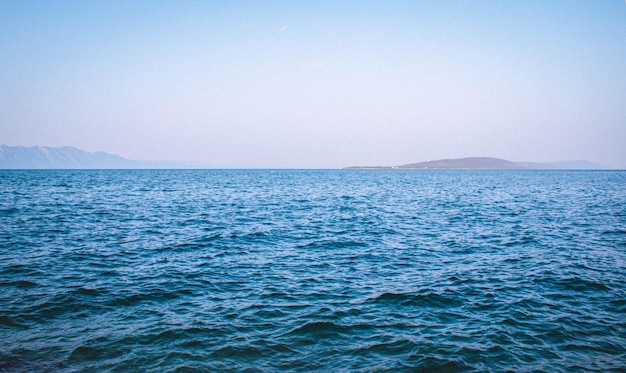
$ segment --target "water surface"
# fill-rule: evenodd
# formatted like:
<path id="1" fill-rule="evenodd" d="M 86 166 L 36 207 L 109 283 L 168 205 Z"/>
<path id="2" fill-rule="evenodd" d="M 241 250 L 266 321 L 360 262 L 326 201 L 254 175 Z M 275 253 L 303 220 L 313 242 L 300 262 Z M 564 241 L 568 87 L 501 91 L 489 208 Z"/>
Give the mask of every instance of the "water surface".
<path id="1" fill-rule="evenodd" d="M 542 371 L 551 372 L 626 371 L 626 172 L 608 171 L 226 170 L 173 170 L 0 171 L 0 371 L 74 372 L 131 371 L 343 371 L 348 372 L 395 371 Z"/>

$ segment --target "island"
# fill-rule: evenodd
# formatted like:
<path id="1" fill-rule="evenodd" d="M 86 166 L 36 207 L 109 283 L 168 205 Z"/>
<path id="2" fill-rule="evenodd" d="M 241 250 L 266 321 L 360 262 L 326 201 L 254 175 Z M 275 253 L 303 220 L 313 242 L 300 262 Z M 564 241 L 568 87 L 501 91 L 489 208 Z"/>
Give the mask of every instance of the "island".
<path id="1" fill-rule="evenodd" d="M 516 162 L 498 158 L 488 157 L 465 157 L 467 158 L 443 159 L 414 163 L 396 166 L 356 166 L 346 167 L 343 169 L 454 169 L 477 170 L 498 170 L 549 169 L 556 170 L 560 169 L 564 170 L 581 169 L 607 169 L 608 167 L 599 163 L 583 160 L 538 163 L 540 162 Z"/>

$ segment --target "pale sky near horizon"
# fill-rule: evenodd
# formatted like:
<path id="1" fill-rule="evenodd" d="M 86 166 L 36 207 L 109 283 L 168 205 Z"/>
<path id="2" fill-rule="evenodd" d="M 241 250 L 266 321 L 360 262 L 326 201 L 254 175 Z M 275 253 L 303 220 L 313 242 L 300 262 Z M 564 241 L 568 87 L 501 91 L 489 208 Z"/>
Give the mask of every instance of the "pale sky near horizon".
<path id="1" fill-rule="evenodd" d="M 201 161 L 213 167 L 330 168 L 357 165 L 398 165 L 442 158 L 490 156 L 517 161 L 551 161 L 585 159 L 626 169 L 626 4 L 624 0 L 360 1 L 8 1 L 0 0 L 0 143 L 8 145 L 74 146 L 89 151 L 105 151 L 133 159 Z"/>

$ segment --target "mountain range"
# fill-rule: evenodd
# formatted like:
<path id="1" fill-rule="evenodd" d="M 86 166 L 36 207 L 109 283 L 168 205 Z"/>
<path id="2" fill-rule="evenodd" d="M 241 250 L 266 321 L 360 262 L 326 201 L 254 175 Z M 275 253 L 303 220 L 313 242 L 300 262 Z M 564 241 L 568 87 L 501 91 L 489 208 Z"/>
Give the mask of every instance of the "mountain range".
<path id="1" fill-rule="evenodd" d="M 33 146 L 29 147 L 0 145 L 0 169 L 160 169 L 207 168 L 207 165 L 197 162 L 155 161 L 147 160 L 132 160 L 117 155 L 104 152 L 89 152 L 70 146 L 59 147 Z M 484 157 L 468 157 L 470 158 L 444 159 L 394 166 L 361 166 L 345 167 L 350 169 L 502 169 L 607 169 L 608 167 L 599 163 L 584 160 L 540 163 L 534 162 L 515 162 L 498 158 Z"/>
<path id="2" fill-rule="evenodd" d="M 89 152 L 73 147 L 66 146 L 62 147 L 33 146 L 29 147 L 0 145 L 0 169 L 156 169 L 179 168 L 207 168 L 202 163 L 188 162 L 156 161 L 132 160 L 117 155 L 104 152 Z"/>
<path id="3" fill-rule="evenodd" d="M 607 169 L 608 167 L 599 163 L 584 160 L 553 162 L 540 163 L 536 162 L 515 162 L 498 158 L 486 157 L 467 157 L 469 158 L 443 159 L 388 167 L 388 166 L 379 167 L 373 166 L 359 166 L 347 167 L 350 169 L 374 169 L 378 168 L 409 169 L 482 169 L 489 170 L 536 169 Z"/>

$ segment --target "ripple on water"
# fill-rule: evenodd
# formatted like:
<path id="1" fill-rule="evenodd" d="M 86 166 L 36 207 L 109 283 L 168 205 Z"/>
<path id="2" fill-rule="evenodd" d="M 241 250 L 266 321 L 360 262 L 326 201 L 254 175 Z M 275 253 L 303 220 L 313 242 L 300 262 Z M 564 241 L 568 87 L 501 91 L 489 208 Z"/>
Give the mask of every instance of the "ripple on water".
<path id="1" fill-rule="evenodd" d="M 21 372 L 131 371 L 273 371 L 428 372 L 539 371 L 554 372 L 623 371 L 626 364 L 626 172 L 413 171 L 383 170 L 373 172 L 269 170 L 195 170 L 110 171 L 0 171 L 0 371 Z"/>

